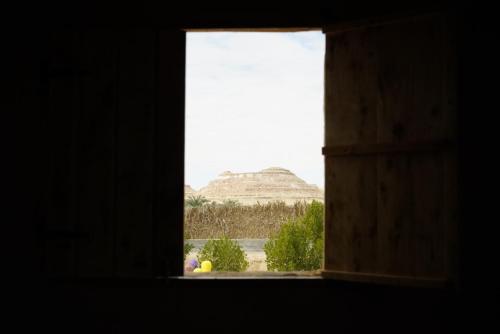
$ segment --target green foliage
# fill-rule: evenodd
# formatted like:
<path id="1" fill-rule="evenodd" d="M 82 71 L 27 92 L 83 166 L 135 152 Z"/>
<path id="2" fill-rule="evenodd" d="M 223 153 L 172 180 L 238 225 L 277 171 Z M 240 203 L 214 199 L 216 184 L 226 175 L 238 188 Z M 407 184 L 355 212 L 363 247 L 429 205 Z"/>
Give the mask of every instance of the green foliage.
<path id="1" fill-rule="evenodd" d="M 185 204 L 187 207 L 194 208 L 201 207 L 210 201 L 204 197 L 200 195 L 201 196 L 190 196 L 185 200 Z"/>
<path id="2" fill-rule="evenodd" d="M 198 259 L 199 263 L 206 260 L 212 261 L 212 271 L 235 271 L 237 272 L 244 271 L 248 268 L 249 264 L 245 253 L 237 242 L 226 237 L 221 238 L 223 239 L 213 239 L 208 241 L 201 250 L 198 255 Z"/>
<path id="3" fill-rule="evenodd" d="M 185 243 L 184 248 L 184 261 L 186 260 L 186 256 L 196 247 L 193 244 L 189 243 Z"/>
<path id="4" fill-rule="evenodd" d="M 323 226 L 323 215 L 324 207 L 321 202 L 313 201 L 307 208 L 303 216 L 293 219 L 282 225 L 278 233 L 274 234 L 264 246 L 264 250 L 266 254 L 266 260 L 268 271 L 304 271 L 320 269 L 323 257 L 323 241 L 324 237 Z"/>

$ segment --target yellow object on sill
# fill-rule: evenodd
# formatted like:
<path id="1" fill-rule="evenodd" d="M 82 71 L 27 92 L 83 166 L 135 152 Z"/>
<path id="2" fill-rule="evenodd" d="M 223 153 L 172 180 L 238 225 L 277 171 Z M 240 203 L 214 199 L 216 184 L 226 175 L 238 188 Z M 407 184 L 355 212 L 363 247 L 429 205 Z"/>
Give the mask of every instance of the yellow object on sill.
<path id="1" fill-rule="evenodd" d="M 210 261 L 203 261 L 201 264 L 201 272 L 211 272 L 212 268 L 212 265 Z"/>

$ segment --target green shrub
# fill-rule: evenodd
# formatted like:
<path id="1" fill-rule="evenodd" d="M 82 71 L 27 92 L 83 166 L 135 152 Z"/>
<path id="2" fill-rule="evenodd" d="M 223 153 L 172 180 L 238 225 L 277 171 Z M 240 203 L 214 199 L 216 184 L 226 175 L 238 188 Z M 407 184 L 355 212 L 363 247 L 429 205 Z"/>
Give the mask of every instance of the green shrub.
<path id="1" fill-rule="evenodd" d="M 226 237 L 221 238 L 223 239 L 215 239 L 207 241 L 207 242 L 198 254 L 198 259 L 199 263 L 206 260 L 212 261 L 212 271 L 237 271 L 235 272 L 245 271 L 249 265 L 245 253 L 237 242 Z"/>
<path id="2" fill-rule="evenodd" d="M 189 243 L 185 243 L 184 248 L 184 261 L 186 260 L 186 256 L 196 247 L 193 244 Z"/>
<path id="3" fill-rule="evenodd" d="M 290 220 L 281 226 L 279 232 L 272 236 L 264 246 L 266 258 L 267 267 L 269 271 L 300 271 L 321 269 L 323 255 L 323 241 L 324 237 L 323 228 L 323 214 L 324 208 L 322 203 L 314 201 L 307 207 L 304 215 L 295 219 Z"/>

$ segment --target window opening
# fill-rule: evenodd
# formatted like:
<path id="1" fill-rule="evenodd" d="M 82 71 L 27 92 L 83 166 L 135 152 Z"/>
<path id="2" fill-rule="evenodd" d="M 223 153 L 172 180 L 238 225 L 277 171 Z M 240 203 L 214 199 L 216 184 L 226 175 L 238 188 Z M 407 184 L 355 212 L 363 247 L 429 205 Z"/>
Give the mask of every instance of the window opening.
<path id="1" fill-rule="evenodd" d="M 286 33 L 228 32 L 187 32 L 186 75 L 186 123 L 184 211 L 184 243 L 185 251 L 184 274 L 194 275 L 218 272 L 259 272 L 312 271 L 320 268 L 323 258 L 323 229 L 324 165 L 321 150 L 324 140 L 323 110 L 324 36 L 320 31 Z"/>

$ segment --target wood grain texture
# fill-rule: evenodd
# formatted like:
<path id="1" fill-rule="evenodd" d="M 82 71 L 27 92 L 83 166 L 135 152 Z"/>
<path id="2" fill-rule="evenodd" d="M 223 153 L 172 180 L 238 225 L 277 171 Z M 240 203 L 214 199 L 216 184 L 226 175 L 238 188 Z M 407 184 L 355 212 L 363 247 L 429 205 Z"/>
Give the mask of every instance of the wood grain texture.
<path id="1" fill-rule="evenodd" d="M 385 143 L 377 144 L 347 145 L 336 145 L 327 147 L 323 147 L 322 151 L 324 156 L 343 156 L 366 155 L 391 154 L 423 153 L 435 151 L 443 151 L 453 149 L 454 145 L 453 143 L 444 141 L 428 141 L 430 142 L 410 143 L 393 143 L 389 144 Z"/>
<path id="2" fill-rule="evenodd" d="M 373 88 L 379 91 L 382 98 L 383 107 L 379 109 L 377 126 L 378 130 L 377 141 L 381 143 L 391 142 L 395 143 L 428 141 L 450 138 L 444 138 L 443 107 L 441 103 L 443 92 L 444 59 L 440 25 L 442 19 L 438 17 L 433 19 L 426 18 L 420 21 L 411 22 L 381 27 L 371 33 L 374 53 L 377 60 L 378 84 Z"/>
<path id="3" fill-rule="evenodd" d="M 325 65 L 325 130 L 325 146 L 371 144 L 375 142 L 377 135 L 377 116 L 379 112 L 380 105 L 376 103 L 379 99 L 378 90 L 372 88 L 377 84 L 377 74 L 369 50 L 365 45 L 367 36 L 364 31 L 354 36 L 341 35 L 332 37 L 327 35 L 326 42 Z"/>
<path id="4" fill-rule="evenodd" d="M 326 181 L 325 198 L 326 202 L 325 221 L 325 268 L 335 268 L 346 271 L 368 271 L 376 269 L 377 259 L 377 237 L 378 233 L 376 203 L 376 157 L 358 157 L 356 158 L 326 158 Z"/>
<path id="5" fill-rule="evenodd" d="M 456 189 L 454 185 L 456 165 L 451 158 L 443 158 L 451 154 L 455 140 L 454 77 L 449 25 L 443 15 L 430 15 L 418 19 L 402 20 L 327 35 L 325 86 L 325 108 L 326 202 L 326 270 L 408 277 L 449 278 L 449 248 L 454 237 L 453 232 Z"/>
<path id="6" fill-rule="evenodd" d="M 415 206 L 415 195 L 411 175 L 411 171 L 412 159 L 407 156 L 394 159 L 387 159 L 379 158 L 378 165 L 378 194 L 377 198 L 378 206 L 377 215 L 378 213 L 379 230 L 378 241 L 379 265 L 378 272 L 382 273 L 414 276 L 415 252 L 415 218 L 414 214 Z"/>

